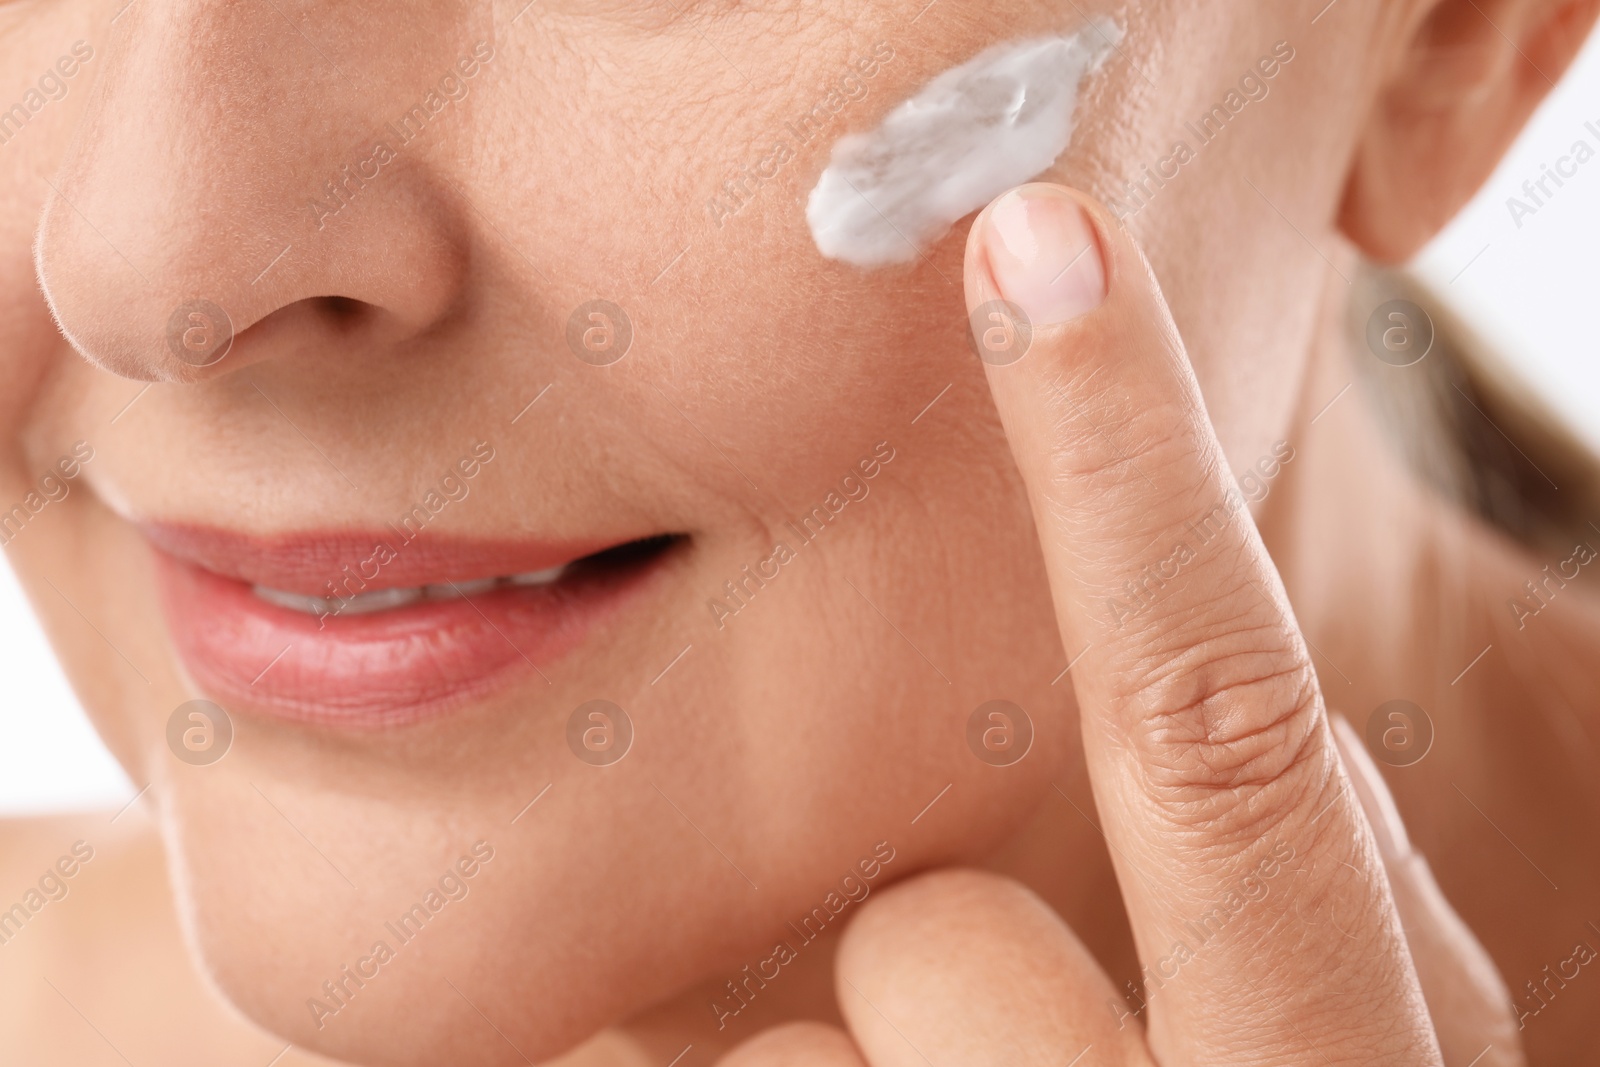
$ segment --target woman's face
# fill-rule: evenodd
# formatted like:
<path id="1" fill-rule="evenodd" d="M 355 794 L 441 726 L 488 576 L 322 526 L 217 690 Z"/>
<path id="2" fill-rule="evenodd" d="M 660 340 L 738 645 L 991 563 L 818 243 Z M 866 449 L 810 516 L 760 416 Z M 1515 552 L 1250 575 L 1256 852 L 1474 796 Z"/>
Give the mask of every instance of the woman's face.
<path id="1" fill-rule="evenodd" d="M 484 1016 L 536 1060 L 696 981 L 735 975 L 887 841 L 887 876 L 984 854 L 1021 826 L 1076 755 L 1074 712 L 1031 522 L 970 341 L 960 288 L 963 224 L 910 265 L 868 272 L 821 257 L 806 225 L 805 202 L 840 135 L 869 129 L 934 76 L 992 45 L 1115 17 L 1126 35 L 1082 90 L 1077 137 L 1051 177 L 1122 201 L 1166 291 L 1234 467 L 1254 465 L 1288 429 L 1379 29 L 1374 5 L 1346 3 L 1316 23 L 1306 5 L 927 0 L 772 2 L 584 0 L 410 5 L 86 1 L 0 5 L 0 95 L 25 101 L 0 147 L 5 434 L 1 504 L 45 499 L 6 529 L 13 557 L 99 730 L 159 811 L 188 932 L 218 984 L 246 1013 L 301 1045 L 372 1063 L 522 1062 Z M 983 761 L 981 704 L 1000 698 L 1025 708 L 1035 737 L 1021 762 Z M 467 582 L 538 572 L 598 550 L 665 534 L 675 539 L 483 594 Z M 206 721 L 179 707 L 199 698 L 226 708 L 232 746 L 207 764 Z M 398 921 L 422 901 L 427 928 L 404 939 Z M 1228 119 L 1207 143 L 1195 133 L 1216 106 Z"/>

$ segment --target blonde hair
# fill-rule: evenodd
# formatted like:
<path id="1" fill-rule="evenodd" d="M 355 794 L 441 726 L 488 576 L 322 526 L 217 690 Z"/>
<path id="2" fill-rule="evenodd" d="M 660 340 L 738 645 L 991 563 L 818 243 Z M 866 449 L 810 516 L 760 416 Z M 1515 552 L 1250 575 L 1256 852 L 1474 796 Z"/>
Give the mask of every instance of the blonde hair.
<path id="1" fill-rule="evenodd" d="M 1347 317 L 1363 378 L 1382 421 L 1416 473 L 1441 494 L 1531 549 L 1564 550 L 1600 530 L 1592 524 L 1600 517 L 1600 459 L 1477 332 L 1460 319 L 1432 289 L 1408 272 L 1364 265 L 1354 283 Z M 1395 366 L 1368 353 L 1368 321 L 1374 309 L 1394 300 L 1410 301 L 1432 321 L 1432 345 L 1423 358 L 1408 366 Z"/>

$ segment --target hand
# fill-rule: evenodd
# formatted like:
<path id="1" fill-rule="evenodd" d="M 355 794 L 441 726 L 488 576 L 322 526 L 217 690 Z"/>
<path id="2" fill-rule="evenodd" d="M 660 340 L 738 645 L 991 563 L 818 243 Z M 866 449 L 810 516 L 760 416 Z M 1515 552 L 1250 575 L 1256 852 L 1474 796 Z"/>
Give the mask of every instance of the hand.
<path id="1" fill-rule="evenodd" d="M 839 1002 L 850 1033 L 806 1023 L 768 1032 L 732 1053 L 725 1064 L 902 1067 L 1291 1064 L 1483 1067 L 1521 1064 L 1508 997 L 1485 956 L 1410 851 L 1377 772 L 1352 750 L 1356 786 L 1342 764 L 1304 640 L 1208 420 L 1189 362 L 1147 262 L 1120 226 L 1088 198 L 1057 186 L 1029 185 L 1000 197 L 976 221 L 967 246 L 966 293 L 993 393 L 1031 500 L 1065 649 L 1084 650 L 1072 673 L 1093 789 L 1146 978 L 1144 1027 L 1131 1014 L 1136 1003 L 1111 981 L 1060 919 L 1022 886 L 978 871 L 934 871 L 874 895 L 844 934 L 837 965 Z M 1362 803 L 1381 816 L 1375 837 Z"/>

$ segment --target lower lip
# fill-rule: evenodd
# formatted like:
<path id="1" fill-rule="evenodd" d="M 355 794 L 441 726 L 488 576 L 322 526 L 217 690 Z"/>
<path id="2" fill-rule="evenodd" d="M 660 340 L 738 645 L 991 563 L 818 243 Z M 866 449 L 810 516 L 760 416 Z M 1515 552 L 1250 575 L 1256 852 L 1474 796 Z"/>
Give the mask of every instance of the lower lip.
<path id="1" fill-rule="evenodd" d="M 580 564 L 550 586 L 504 587 L 472 597 L 424 602 L 387 611 L 323 619 L 265 602 L 244 582 L 223 577 L 156 550 L 158 577 L 168 623 L 179 656 L 199 689 L 227 707 L 302 723 L 353 728 L 397 727 L 441 716 L 529 680 L 547 680 L 551 665 L 581 643 L 589 630 L 638 592 L 663 561 L 662 553 L 616 568 L 591 568 Z"/>

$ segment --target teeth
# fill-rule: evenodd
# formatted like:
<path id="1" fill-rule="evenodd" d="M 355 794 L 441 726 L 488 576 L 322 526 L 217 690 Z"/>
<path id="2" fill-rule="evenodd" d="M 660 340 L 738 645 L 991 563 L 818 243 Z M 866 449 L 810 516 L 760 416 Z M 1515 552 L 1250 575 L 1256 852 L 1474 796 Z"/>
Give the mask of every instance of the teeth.
<path id="1" fill-rule="evenodd" d="M 497 577 L 451 583 L 437 583 L 414 587 L 392 588 L 361 593 L 347 599 L 299 594 L 257 585 L 252 587 L 256 596 L 268 602 L 290 610 L 318 616 L 368 613 L 396 608 L 425 600 L 444 600 L 479 595 L 504 586 L 533 587 L 551 584 L 560 578 L 566 568 L 561 566 L 504 577 Z"/>
<path id="2" fill-rule="evenodd" d="M 327 598 L 297 594 L 256 585 L 252 589 L 258 597 L 276 605 L 287 609 L 315 615 L 325 614 L 332 609 L 334 602 Z"/>
<path id="3" fill-rule="evenodd" d="M 479 594 L 494 589 L 501 580 L 497 578 L 450 583 L 430 584 L 422 587 L 422 592 L 432 599 L 451 599 Z"/>
<path id="4" fill-rule="evenodd" d="M 558 566 L 538 571 L 524 573 L 512 576 L 507 580 L 510 584 L 518 586 L 538 586 L 552 583 L 561 577 L 565 569 L 565 565 Z"/>
<path id="5" fill-rule="evenodd" d="M 411 588 L 393 588 L 358 594 L 343 603 L 342 609 L 337 607 L 337 600 L 333 606 L 340 614 L 356 614 L 384 610 L 405 605 L 423 598 L 423 590 L 411 586 Z"/>

